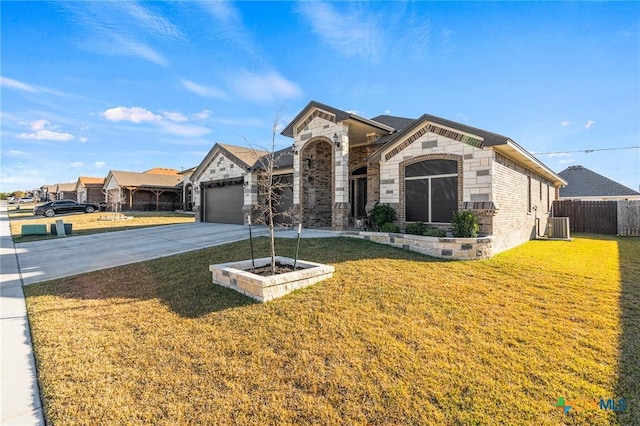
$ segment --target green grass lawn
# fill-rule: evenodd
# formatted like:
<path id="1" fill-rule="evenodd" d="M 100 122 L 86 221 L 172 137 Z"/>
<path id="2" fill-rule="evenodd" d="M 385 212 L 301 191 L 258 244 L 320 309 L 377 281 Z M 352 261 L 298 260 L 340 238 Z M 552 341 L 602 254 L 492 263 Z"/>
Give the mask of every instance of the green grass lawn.
<path id="1" fill-rule="evenodd" d="M 49 231 L 50 224 L 54 224 L 58 220 L 72 224 L 72 236 L 118 231 L 153 226 L 186 223 L 193 223 L 195 219 L 193 214 L 174 212 L 126 212 L 122 215 L 130 219 L 111 220 L 115 215 L 110 212 L 81 213 L 60 215 L 50 218 L 42 216 L 34 216 L 32 208 L 28 214 L 14 212 L 10 213 L 12 238 L 15 243 L 43 240 L 58 237 L 54 235 L 33 235 L 21 236 L 22 225 L 45 224 Z"/>
<path id="2" fill-rule="evenodd" d="M 249 246 L 247 241 L 25 287 L 46 417 L 51 424 L 420 424 L 536 424 L 640 424 L 640 240 L 585 235 L 570 242 L 533 241 L 483 262 L 441 261 L 391 247 L 349 238 L 302 240 L 300 258 L 332 264 L 337 268 L 333 278 L 266 304 L 257 304 L 236 292 L 212 285 L 208 264 L 248 258 Z M 591 401 L 625 397 L 627 410 L 618 414 L 594 408 Z M 293 255 L 295 240 L 277 240 L 279 255 Z M 566 415 L 554 406 L 561 396 L 575 405 Z M 258 254 L 267 254 L 266 238 L 256 243 Z"/>

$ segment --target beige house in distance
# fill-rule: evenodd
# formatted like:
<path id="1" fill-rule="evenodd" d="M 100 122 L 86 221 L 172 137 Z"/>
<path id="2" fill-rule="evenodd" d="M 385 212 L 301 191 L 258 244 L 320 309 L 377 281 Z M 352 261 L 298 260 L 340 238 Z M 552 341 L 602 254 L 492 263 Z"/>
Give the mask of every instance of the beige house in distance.
<path id="1" fill-rule="evenodd" d="M 479 220 L 481 235 L 493 236 L 493 252 L 497 253 L 516 246 L 536 236 L 536 232 L 544 232 L 552 203 L 556 198 L 558 188 L 567 184 L 564 180 L 511 139 L 504 136 L 427 114 L 414 118 L 383 115 L 368 119 L 312 100 L 284 129 L 281 134 L 293 139 L 288 160 L 280 162 L 280 174 L 289 175 L 292 183 L 291 208 L 296 214 L 295 223 L 301 222 L 305 228 L 351 229 L 357 218 L 365 217 L 377 203 L 395 207 L 400 227 L 413 222 L 424 222 L 437 227 L 448 228 L 453 211 L 471 210 Z M 257 199 L 255 180 L 257 153 L 240 159 L 236 153 L 246 148 L 217 144 L 191 177 L 197 194 L 195 208 L 198 221 L 217 221 L 219 217 L 205 213 L 223 203 L 212 188 L 234 187 L 235 197 L 224 199 L 234 223 L 242 223 L 245 215 Z"/>

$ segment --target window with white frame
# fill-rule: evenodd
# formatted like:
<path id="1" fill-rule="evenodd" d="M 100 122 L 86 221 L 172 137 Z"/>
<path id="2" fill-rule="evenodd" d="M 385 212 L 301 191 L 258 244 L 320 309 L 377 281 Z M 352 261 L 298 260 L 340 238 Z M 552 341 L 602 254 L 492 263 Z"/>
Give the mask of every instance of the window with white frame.
<path id="1" fill-rule="evenodd" d="M 433 159 L 435 160 L 427 160 L 409 165 L 405 167 L 405 218 L 406 222 L 448 223 L 458 206 L 458 166 L 456 160 Z"/>

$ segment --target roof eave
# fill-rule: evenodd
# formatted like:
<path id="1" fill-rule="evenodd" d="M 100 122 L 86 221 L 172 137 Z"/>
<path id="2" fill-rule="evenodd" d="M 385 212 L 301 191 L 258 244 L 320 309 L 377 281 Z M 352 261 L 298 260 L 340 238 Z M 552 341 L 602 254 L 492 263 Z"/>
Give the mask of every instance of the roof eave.
<path id="1" fill-rule="evenodd" d="M 556 186 L 566 186 L 567 182 L 527 151 L 509 138 L 504 144 L 494 145 L 489 147 L 515 161 L 529 169 L 548 179 Z"/>

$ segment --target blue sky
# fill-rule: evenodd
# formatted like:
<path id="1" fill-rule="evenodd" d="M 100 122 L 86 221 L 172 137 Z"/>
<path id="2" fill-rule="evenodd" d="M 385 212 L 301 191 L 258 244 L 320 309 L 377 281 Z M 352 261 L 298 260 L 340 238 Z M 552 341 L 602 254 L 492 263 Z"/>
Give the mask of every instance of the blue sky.
<path id="1" fill-rule="evenodd" d="M 1 152 L 0 191 L 26 190 L 46 184 L 77 181 L 78 176 L 106 176 L 109 170 L 145 171 L 154 167 L 185 168 L 197 166 L 215 142 L 268 147 L 274 115 L 280 110 L 284 127 L 311 99 L 370 118 L 382 114 L 417 118 L 424 112 L 508 136 L 533 153 L 596 150 L 640 145 L 640 2 L 551 2 L 537 3 L 509 2 L 207 2 L 203 1 L 139 2 L 0 2 L 1 25 Z M 579 164 L 637 190 L 640 183 L 640 148 L 541 155 L 540 159 L 556 172 Z M 292 140 L 278 136 L 277 147 L 289 146 Z"/>

